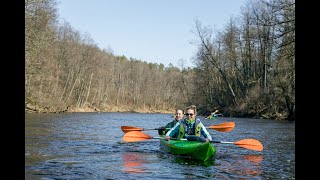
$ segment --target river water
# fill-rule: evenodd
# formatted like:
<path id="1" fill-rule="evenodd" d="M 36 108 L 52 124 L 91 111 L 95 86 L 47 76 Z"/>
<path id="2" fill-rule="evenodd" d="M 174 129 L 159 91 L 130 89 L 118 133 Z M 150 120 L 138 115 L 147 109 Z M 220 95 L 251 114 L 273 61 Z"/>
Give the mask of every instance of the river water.
<path id="1" fill-rule="evenodd" d="M 152 139 L 131 143 L 121 143 L 124 134 L 121 130 L 121 126 L 135 126 L 150 129 L 162 126 L 171 121 L 171 114 L 118 113 L 73 113 L 51 114 L 26 114 L 25 115 L 25 179 L 200 179 L 295 179 L 295 122 L 258 119 L 254 119 L 219 117 L 213 120 L 206 119 L 202 116 L 198 116 L 205 126 L 231 121 L 236 123 L 236 127 L 231 132 L 221 132 L 211 129 L 207 129 L 215 141 L 227 141 L 234 142 L 244 139 L 252 138 L 261 142 L 264 147 L 264 151 L 255 151 L 239 147 L 237 145 L 220 143 L 215 144 L 217 149 L 216 156 L 211 160 L 203 162 L 168 154 L 160 150 L 158 139 Z M 148 130 L 143 132 L 153 137 L 158 137 L 157 130 Z"/>

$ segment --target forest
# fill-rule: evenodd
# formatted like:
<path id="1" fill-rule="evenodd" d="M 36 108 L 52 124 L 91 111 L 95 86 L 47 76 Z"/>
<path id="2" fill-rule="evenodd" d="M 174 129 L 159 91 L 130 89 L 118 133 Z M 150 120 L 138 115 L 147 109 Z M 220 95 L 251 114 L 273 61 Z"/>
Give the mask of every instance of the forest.
<path id="1" fill-rule="evenodd" d="M 194 20 L 192 31 L 197 40 L 193 42 L 197 50 L 192 59 L 194 67 L 185 67 L 186 59 L 180 59 L 177 67 L 171 64 L 167 67 L 160 63 L 148 63 L 144 60 L 130 57 L 114 55 L 112 49 L 100 49 L 88 34 L 80 32 L 72 27 L 69 22 L 58 23 L 57 0 L 25 0 L 25 112 L 29 113 L 92 112 L 124 112 L 173 113 L 176 108 L 184 108 L 192 104 L 197 106 L 198 114 L 207 115 L 217 109 L 225 116 L 235 117 L 259 118 L 295 121 L 295 0 L 268 0 L 248 1 L 238 17 L 232 17 L 223 30 L 214 31 L 198 20 Z"/>

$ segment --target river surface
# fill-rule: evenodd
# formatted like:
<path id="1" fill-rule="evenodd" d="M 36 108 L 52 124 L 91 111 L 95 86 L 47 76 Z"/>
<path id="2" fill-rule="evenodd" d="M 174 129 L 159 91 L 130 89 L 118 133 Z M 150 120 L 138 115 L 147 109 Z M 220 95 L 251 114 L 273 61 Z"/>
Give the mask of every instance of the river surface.
<path id="1" fill-rule="evenodd" d="M 213 120 L 206 119 L 202 116 L 198 116 L 205 126 L 231 121 L 236 123 L 236 127 L 231 132 L 219 132 L 213 129 L 207 129 L 215 141 L 223 141 L 234 142 L 244 139 L 252 138 L 261 142 L 264 147 L 264 151 L 255 151 L 239 147 L 234 144 L 215 143 L 217 150 L 214 158 L 205 162 L 189 159 L 168 154 L 160 150 L 160 144 L 158 139 L 149 139 L 144 141 L 131 143 L 121 143 L 124 134 L 120 126 L 134 126 L 149 129 L 163 126 L 172 120 L 171 114 L 118 113 L 73 113 L 51 114 L 27 114 L 25 116 L 25 179 L 135 179 L 295 179 L 295 122 L 259 119 L 254 119 L 219 117 Z M 153 137 L 158 137 L 157 130 L 147 130 L 143 132 Z"/>

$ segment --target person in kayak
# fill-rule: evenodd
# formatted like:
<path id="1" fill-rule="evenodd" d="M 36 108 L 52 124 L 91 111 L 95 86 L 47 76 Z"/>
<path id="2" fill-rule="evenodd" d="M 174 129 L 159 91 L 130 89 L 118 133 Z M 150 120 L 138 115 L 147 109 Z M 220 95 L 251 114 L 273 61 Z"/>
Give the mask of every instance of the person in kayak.
<path id="1" fill-rule="evenodd" d="M 184 138 L 188 138 L 188 136 L 193 135 L 197 136 L 201 138 L 205 138 L 207 143 L 208 142 L 213 140 L 211 136 L 208 132 L 205 127 L 200 120 L 201 119 L 196 118 L 196 108 L 193 104 L 193 106 L 188 107 L 185 112 L 186 118 L 177 122 L 175 126 L 169 130 L 166 134 L 166 140 L 170 140 L 170 138 L 177 138 L 179 139 Z"/>
<path id="2" fill-rule="evenodd" d="M 161 135 L 165 135 L 169 130 L 169 128 L 173 128 L 176 124 L 179 121 L 183 119 L 184 115 L 184 111 L 181 109 L 176 109 L 176 112 L 174 117 L 175 119 L 167 124 L 168 125 L 159 128 L 158 130 L 158 134 Z"/>
<path id="3" fill-rule="evenodd" d="M 216 113 L 218 113 L 218 110 L 216 110 L 213 112 L 207 117 L 204 119 L 209 119 L 207 118 L 211 119 L 215 118 L 217 116 Z"/>

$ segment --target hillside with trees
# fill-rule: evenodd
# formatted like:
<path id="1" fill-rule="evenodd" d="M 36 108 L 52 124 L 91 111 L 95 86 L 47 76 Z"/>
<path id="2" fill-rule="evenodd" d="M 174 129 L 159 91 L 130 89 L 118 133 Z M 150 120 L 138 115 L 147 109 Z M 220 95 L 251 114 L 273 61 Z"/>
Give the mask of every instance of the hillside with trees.
<path id="1" fill-rule="evenodd" d="M 225 116 L 295 120 L 295 0 L 248 1 L 240 16 L 232 18 L 223 30 L 214 32 L 196 19 L 192 30 L 197 40 L 193 42 L 197 50 L 193 58 L 194 68 L 185 67 L 186 60 L 180 59 L 178 68 L 171 64 L 167 67 L 160 63 L 148 63 L 143 60 L 114 55 L 111 49 L 100 49 L 88 34 L 84 34 L 76 30 L 67 22 L 59 24 L 55 0 L 25 0 L 25 106 L 26 112 L 68 112 L 83 111 L 106 112 L 152 112 L 173 113 L 175 108 L 184 108 L 192 104 L 197 106 L 199 114 L 206 115 L 218 108 Z"/>

